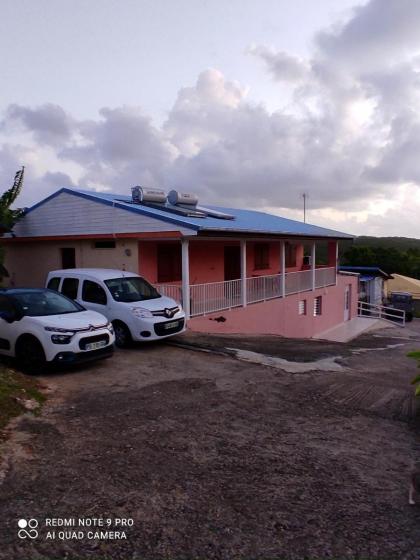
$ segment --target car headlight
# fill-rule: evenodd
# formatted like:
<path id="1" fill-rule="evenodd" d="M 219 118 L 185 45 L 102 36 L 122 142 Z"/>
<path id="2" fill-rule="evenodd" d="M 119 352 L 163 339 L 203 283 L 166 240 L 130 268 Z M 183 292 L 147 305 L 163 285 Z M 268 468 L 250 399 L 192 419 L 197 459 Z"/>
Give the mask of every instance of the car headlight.
<path id="1" fill-rule="evenodd" d="M 140 307 L 133 307 L 132 306 L 131 311 L 135 317 L 140 318 L 149 318 L 153 317 L 152 313 L 148 310 L 144 308 Z"/>
<path id="2" fill-rule="evenodd" d="M 53 334 L 52 336 L 51 334 L 51 341 L 55 344 L 68 344 L 71 342 L 72 336 L 72 335 L 57 334 Z"/>

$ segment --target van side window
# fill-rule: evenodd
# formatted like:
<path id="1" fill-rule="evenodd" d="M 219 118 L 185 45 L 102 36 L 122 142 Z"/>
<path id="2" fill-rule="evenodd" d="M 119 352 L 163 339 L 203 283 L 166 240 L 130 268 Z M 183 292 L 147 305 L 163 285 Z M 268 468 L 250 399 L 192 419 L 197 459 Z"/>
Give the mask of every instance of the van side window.
<path id="1" fill-rule="evenodd" d="M 57 291 L 60 283 L 60 278 L 58 277 L 52 277 L 49 281 L 47 287 L 49 289 Z"/>
<path id="2" fill-rule="evenodd" d="M 69 298 L 74 300 L 77 299 L 77 296 L 79 281 L 77 278 L 65 278 L 63 281 L 62 287 L 61 289 L 61 293 Z"/>
<path id="3" fill-rule="evenodd" d="M 95 282 L 88 280 L 84 280 L 83 284 L 82 293 L 82 298 L 84 301 L 99 304 L 106 305 L 107 301 L 107 297 L 104 289 L 100 285 Z"/>

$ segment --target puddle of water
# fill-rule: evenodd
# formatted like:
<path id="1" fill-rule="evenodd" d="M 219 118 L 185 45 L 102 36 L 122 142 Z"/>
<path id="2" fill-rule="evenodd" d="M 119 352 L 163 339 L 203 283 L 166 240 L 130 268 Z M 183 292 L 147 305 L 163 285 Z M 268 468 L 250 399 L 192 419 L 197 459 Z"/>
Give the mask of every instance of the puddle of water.
<path id="1" fill-rule="evenodd" d="M 362 348 L 356 349 L 351 351 L 352 354 L 359 354 L 372 351 L 379 351 L 397 348 L 398 347 L 405 346 L 405 344 L 403 343 L 399 343 L 395 344 L 390 344 L 385 347 L 369 348 Z"/>
<path id="2" fill-rule="evenodd" d="M 336 362 L 341 356 L 330 357 L 310 362 L 294 362 L 282 358 L 270 356 L 250 351 L 231 348 L 227 348 L 227 350 L 234 352 L 236 357 L 241 360 L 271 367 L 291 373 L 304 373 L 312 371 L 324 371 L 335 372 L 347 370 L 346 368 Z"/>

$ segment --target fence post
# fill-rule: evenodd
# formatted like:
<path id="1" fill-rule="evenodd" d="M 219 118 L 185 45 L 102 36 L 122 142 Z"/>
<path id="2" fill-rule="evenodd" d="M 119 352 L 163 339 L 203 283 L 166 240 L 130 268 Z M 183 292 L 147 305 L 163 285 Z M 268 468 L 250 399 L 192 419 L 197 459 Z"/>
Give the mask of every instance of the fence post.
<path id="1" fill-rule="evenodd" d="M 281 275 L 281 297 L 285 297 L 286 293 L 285 278 L 286 280 L 285 271 L 285 242 L 283 239 L 280 244 L 280 253 Z"/>
<path id="2" fill-rule="evenodd" d="M 247 275 L 247 250 L 246 240 L 240 240 L 240 248 L 241 254 L 240 252 L 241 278 L 241 302 L 243 307 L 247 307 L 247 279 L 246 281 Z"/>
<path id="3" fill-rule="evenodd" d="M 315 240 L 312 244 L 311 251 L 311 282 L 312 290 L 313 292 L 316 288 L 316 244 Z"/>

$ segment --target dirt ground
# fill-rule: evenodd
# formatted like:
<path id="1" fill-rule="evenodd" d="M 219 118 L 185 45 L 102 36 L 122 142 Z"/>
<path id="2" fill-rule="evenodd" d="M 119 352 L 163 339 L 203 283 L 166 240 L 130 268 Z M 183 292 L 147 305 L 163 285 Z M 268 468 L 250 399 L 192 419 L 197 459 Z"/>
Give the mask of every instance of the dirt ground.
<path id="1" fill-rule="evenodd" d="M 0 474 L 0 558 L 5 560 L 170 559 L 347 559 L 416 560 L 420 558 L 420 508 L 407 505 L 409 471 L 412 460 L 420 460 L 416 406 L 409 383 L 415 372 L 415 362 L 405 356 L 409 350 L 420 349 L 420 320 L 406 329 L 387 329 L 367 334 L 348 344 L 282 340 L 274 337 L 214 337 L 188 335 L 177 341 L 188 348 L 159 343 L 116 352 L 114 358 L 81 369 L 42 376 L 41 380 L 50 388 L 49 403 L 40 417 L 24 417 L 14 425 L 11 440 L 3 451 L 4 460 Z M 235 352 L 225 348 L 246 350 L 296 362 L 311 362 L 330 357 L 342 368 L 338 371 L 313 370 L 306 373 L 292 373 L 235 358 Z M 82 518 L 109 519 L 114 531 L 118 518 L 132 518 L 133 525 L 125 528 L 126 538 L 91 539 L 76 524 Z M 37 519 L 37 538 L 18 538 L 18 519 Z M 48 539 L 47 519 L 75 519 L 76 527 L 55 527 L 55 536 Z M 203 345 L 209 352 L 198 351 Z"/>

